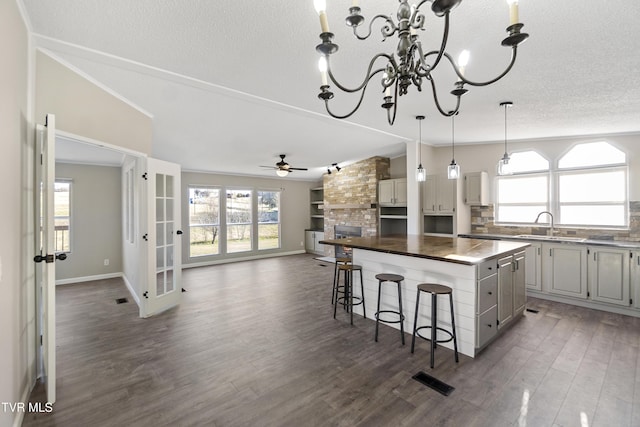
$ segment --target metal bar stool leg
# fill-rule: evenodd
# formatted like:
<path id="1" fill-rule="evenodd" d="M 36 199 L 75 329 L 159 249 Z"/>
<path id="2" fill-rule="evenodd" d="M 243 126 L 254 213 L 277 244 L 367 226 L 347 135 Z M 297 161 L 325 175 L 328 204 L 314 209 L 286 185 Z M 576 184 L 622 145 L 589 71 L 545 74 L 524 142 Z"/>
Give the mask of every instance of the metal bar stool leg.
<path id="1" fill-rule="evenodd" d="M 434 366 L 434 355 L 436 346 L 437 334 L 437 294 L 433 293 L 432 296 L 431 331 L 431 357 L 430 366 L 433 370 Z"/>
<path id="2" fill-rule="evenodd" d="M 339 263 L 336 259 L 336 263 L 334 265 L 334 274 L 332 292 L 332 304 L 335 304 L 337 299 L 337 288 L 339 280 L 339 272 L 338 267 Z"/>
<path id="3" fill-rule="evenodd" d="M 353 325 L 353 270 L 349 270 L 348 273 L 349 278 L 348 283 L 348 293 L 349 297 L 348 304 L 348 308 L 350 311 L 350 324 Z"/>
<path id="4" fill-rule="evenodd" d="M 416 303 L 414 319 L 413 333 L 412 336 L 411 353 L 414 353 L 415 340 L 417 324 L 418 313 L 419 305 L 420 294 L 420 290 L 417 291 L 416 299 Z"/>
<path id="5" fill-rule="evenodd" d="M 375 342 L 379 341 L 378 340 L 379 319 L 380 305 L 380 300 L 381 300 L 380 296 L 381 292 L 382 280 L 379 280 L 378 290 L 377 309 L 375 316 L 376 318 L 375 338 Z"/>
<path id="6" fill-rule="evenodd" d="M 457 364 L 459 360 L 458 356 L 457 341 L 456 335 L 455 320 L 453 302 L 453 298 L 452 293 L 449 294 L 450 304 L 451 319 L 452 327 L 453 342 L 454 348 L 455 361 Z"/>
<path id="7" fill-rule="evenodd" d="M 337 277 L 334 290 L 335 292 L 335 297 L 334 312 L 333 316 L 335 320 L 336 317 L 336 313 L 338 304 L 338 288 L 340 276 L 340 270 L 338 270 Z M 346 281 L 346 270 L 345 273 L 345 283 Z"/>
<path id="8" fill-rule="evenodd" d="M 397 282 L 398 291 L 399 311 L 400 329 L 402 345 L 405 345 L 404 328 L 403 323 L 404 325 L 404 316 L 402 307 L 401 286 L 401 281 Z M 379 311 L 379 306 L 378 309 Z"/>
<path id="9" fill-rule="evenodd" d="M 363 317 L 366 318 L 366 310 L 364 292 L 363 279 L 363 275 L 362 270 L 358 270 L 359 272 L 361 287 L 361 299 L 363 311 Z"/>

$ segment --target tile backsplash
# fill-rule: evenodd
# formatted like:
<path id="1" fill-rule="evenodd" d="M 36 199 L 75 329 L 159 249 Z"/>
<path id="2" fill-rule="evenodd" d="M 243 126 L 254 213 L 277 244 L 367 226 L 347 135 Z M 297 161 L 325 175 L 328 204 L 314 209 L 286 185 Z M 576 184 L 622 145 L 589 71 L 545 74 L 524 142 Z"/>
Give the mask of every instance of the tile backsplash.
<path id="1" fill-rule="evenodd" d="M 640 242 L 640 201 L 632 201 L 629 205 L 629 228 L 624 230 L 614 229 L 582 228 L 575 228 L 555 227 L 556 235 L 571 237 L 579 237 L 584 238 Z M 513 226 L 499 225 L 495 224 L 494 204 L 486 206 L 471 206 L 471 234 L 494 234 L 507 235 L 530 234 L 538 234 L 542 235 L 546 234 L 548 227 L 527 226 Z"/>

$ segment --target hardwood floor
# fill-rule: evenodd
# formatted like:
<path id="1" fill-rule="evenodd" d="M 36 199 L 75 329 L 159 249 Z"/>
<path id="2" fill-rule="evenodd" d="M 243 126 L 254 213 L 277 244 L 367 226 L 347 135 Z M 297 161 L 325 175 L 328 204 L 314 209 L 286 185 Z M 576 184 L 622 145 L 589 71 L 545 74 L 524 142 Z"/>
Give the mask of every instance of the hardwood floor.
<path id="1" fill-rule="evenodd" d="M 456 366 L 451 350 L 438 348 L 435 370 L 429 368 L 429 343 L 420 339 L 412 356 L 409 345 L 401 346 L 397 330 L 381 324 L 378 344 L 374 342 L 374 321 L 356 316 L 352 327 L 344 310 L 334 321 L 330 299 L 333 268 L 306 254 L 184 270 L 183 304 L 178 308 L 149 319 L 139 319 L 137 307 L 120 279 L 61 286 L 57 289 L 58 399 L 51 414 L 26 413 L 23 426 L 400 426 L 640 426 L 640 319 L 530 298 L 527 306 L 540 312 L 529 313 L 475 359 L 462 356 Z M 410 378 L 419 371 L 424 371 L 456 388 L 447 398 Z M 31 401 L 44 401 L 43 387 L 35 387 Z M 130 303 L 116 304 L 116 298 L 127 297 Z"/>

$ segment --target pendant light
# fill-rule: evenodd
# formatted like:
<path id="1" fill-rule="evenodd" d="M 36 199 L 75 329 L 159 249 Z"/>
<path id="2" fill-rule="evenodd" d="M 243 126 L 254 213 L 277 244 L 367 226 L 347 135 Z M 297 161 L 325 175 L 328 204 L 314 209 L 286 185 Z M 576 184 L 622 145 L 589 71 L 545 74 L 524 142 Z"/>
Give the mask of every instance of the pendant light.
<path id="1" fill-rule="evenodd" d="M 458 112 L 451 114 L 452 122 L 452 161 L 448 167 L 447 172 L 448 179 L 458 179 L 460 175 L 460 166 L 456 163 L 455 158 L 455 116 Z"/>
<path id="2" fill-rule="evenodd" d="M 499 105 L 504 107 L 504 142 L 505 150 L 504 154 L 502 158 L 498 163 L 498 169 L 497 171 L 498 175 L 511 175 L 512 173 L 511 165 L 509 164 L 510 158 L 508 154 L 507 147 L 507 109 L 513 106 L 513 104 L 510 100 L 505 102 L 501 102 Z"/>
<path id="3" fill-rule="evenodd" d="M 416 179 L 418 182 L 422 182 L 426 181 L 426 172 L 422 165 L 421 161 L 422 131 L 422 120 L 426 119 L 422 114 L 415 117 L 419 122 L 419 143 L 418 147 L 419 151 L 419 165 L 416 172 Z"/>

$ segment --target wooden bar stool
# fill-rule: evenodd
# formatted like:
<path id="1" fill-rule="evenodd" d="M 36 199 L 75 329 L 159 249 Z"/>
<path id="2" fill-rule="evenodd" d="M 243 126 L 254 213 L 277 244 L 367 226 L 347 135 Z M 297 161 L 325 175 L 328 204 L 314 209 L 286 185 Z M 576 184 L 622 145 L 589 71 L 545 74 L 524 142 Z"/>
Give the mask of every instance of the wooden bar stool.
<path id="1" fill-rule="evenodd" d="M 362 304 L 364 317 L 366 318 L 366 311 L 364 297 L 364 290 L 362 272 L 362 266 L 350 263 L 346 264 L 338 265 L 338 283 L 340 274 L 342 271 L 344 273 L 343 280 L 343 297 L 338 297 L 336 292 L 336 300 L 334 306 L 334 320 L 336 317 L 337 305 L 341 302 L 350 313 L 350 321 L 353 326 L 353 306 Z M 353 272 L 355 271 L 359 272 L 360 276 L 361 290 L 361 296 L 359 297 L 353 295 Z M 354 297 L 358 301 L 354 303 Z"/>
<path id="2" fill-rule="evenodd" d="M 400 323 L 400 329 L 402 345 L 405 344 L 403 323 L 405 318 L 402 307 L 401 286 L 401 282 L 405 280 L 402 275 L 382 273 L 383 274 L 378 274 L 374 277 L 379 280 L 378 291 L 377 310 L 375 314 L 376 321 L 375 336 L 375 342 L 378 342 L 378 336 L 379 322 L 388 323 Z M 393 282 L 397 284 L 398 304 L 398 310 L 380 310 L 381 294 L 381 287 L 384 282 Z M 388 313 L 398 315 L 398 320 L 388 320 L 380 319 L 380 313 Z"/>
<path id="3" fill-rule="evenodd" d="M 336 257 L 334 267 L 334 273 L 332 291 L 332 304 L 335 304 L 337 299 L 338 289 L 339 269 L 339 265 L 349 264 L 353 260 L 349 257 Z"/>
<path id="4" fill-rule="evenodd" d="M 415 339 L 416 335 L 431 342 L 431 356 L 430 367 L 434 369 L 434 354 L 437 343 L 443 343 L 453 341 L 454 349 L 455 362 L 458 363 L 458 356 L 455 326 L 455 321 L 452 292 L 452 288 L 443 285 L 430 283 L 421 283 L 417 287 L 416 305 L 411 349 L 411 353 L 414 353 Z M 449 295 L 451 319 L 452 331 L 437 327 L 437 295 Z M 417 327 L 417 322 L 419 306 L 419 300 L 421 291 L 431 294 L 431 325 L 425 326 Z M 431 331 L 430 339 L 420 335 L 419 331 L 430 327 Z M 449 338 L 440 340 L 437 340 L 437 329 L 447 334 Z"/>

